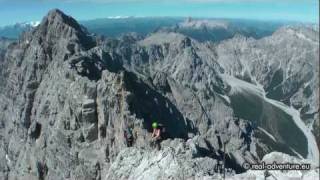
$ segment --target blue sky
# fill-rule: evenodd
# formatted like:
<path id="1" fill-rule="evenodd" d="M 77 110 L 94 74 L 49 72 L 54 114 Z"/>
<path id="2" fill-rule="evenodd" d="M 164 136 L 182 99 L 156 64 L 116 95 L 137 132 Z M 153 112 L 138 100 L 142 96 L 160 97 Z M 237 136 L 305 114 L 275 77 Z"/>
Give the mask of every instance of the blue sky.
<path id="1" fill-rule="evenodd" d="M 78 20 L 85 20 L 97 18 L 104 18 L 110 16 L 162 16 L 205 17 L 228 18 L 239 18 L 265 20 L 284 20 L 319 23 L 319 0 L 0 0 L 0 26 L 11 24 L 18 22 L 33 21 L 41 20 L 44 15 L 51 9 L 58 8 L 77 19 Z"/>

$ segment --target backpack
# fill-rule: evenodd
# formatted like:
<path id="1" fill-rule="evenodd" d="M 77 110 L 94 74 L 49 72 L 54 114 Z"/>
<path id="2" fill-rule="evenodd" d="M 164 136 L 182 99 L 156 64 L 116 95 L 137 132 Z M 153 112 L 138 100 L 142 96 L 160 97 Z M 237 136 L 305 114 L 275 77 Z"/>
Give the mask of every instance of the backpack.
<path id="1" fill-rule="evenodd" d="M 166 138 L 166 132 L 167 134 L 166 129 L 166 127 L 162 124 L 158 124 L 158 128 L 160 129 L 160 135 L 162 138 Z"/>

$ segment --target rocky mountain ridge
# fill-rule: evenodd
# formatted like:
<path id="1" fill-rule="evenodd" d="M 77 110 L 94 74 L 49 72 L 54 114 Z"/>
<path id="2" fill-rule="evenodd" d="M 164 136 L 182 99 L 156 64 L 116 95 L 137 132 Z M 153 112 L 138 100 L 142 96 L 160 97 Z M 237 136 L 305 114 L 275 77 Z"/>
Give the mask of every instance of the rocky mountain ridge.
<path id="1" fill-rule="evenodd" d="M 287 96 L 279 98 L 266 94 L 267 97 L 290 105 L 292 100 L 301 101 L 301 107 L 305 107 L 307 102 L 312 102 L 315 106 L 320 107 L 311 99 L 317 95 L 315 91 L 318 69 L 301 75 L 301 69 L 293 69 L 280 81 L 276 78 L 270 79 L 275 73 L 275 69 L 268 68 L 279 64 L 275 56 L 288 61 L 279 67 L 286 70 L 295 64 L 310 59 L 312 66 L 317 62 L 313 53 L 320 50 L 316 48 L 318 35 L 313 34 L 302 41 L 281 36 L 285 42 L 273 45 L 272 38 L 278 38 L 277 34 L 258 41 L 238 37 L 220 44 L 202 43 L 181 34 L 160 32 L 151 35 L 143 39 L 129 35 L 116 39 L 98 40 L 88 34 L 85 29 L 71 17 L 58 10 L 52 10 L 35 29 L 24 34 L 18 42 L 9 46 L 0 68 L 3 75 L 3 81 L 0 85 L 0 120 L 1 124 L 0 165 L 0 178 L 7 179 L 144 179 L 151 177 L 155 179 L 182 179 L 207 176 L 220 178 L 219 169 L 225 154 L 228 176 L 243 172 L 242 162 L 259 162 L 265 154 L 275 151 L 280 151 L 316 161 L 317 152 L 312 151 L 311 157 L 309 149 L 315 148 L 306 131 L 296 130 L 298 144 L 290 144 L 290 135 L 277 131 L 288 126 L 299 129 L 291 114 L 275 105 L 261 107 L 265 114 L 276 113 L 284 124 L 278 124 L 269 118 L 264 121 L 276 124 L 270 127 L 263 123 L 255 123 L 260 116 L 253 115 L 249 112 L 235 108 L 234 104 L 241 102 L 235 107 L 250 106 L 250 99 L 257 97 L 256 92 L 242 91 L 237 91 L 236 96 L 231 95 L 239 86 L 234 86 L 233 81 L 250 82 L 252 86 L 261 84 L 268 94 L 277 86 Z M 162 142 L 162 150 L 158 152 L 149 147 L 151 124 L 155 120 L 165 125 L 169 138 Z M 131 124 L 137 133 L 133 148 L 126 148 L 122 129 Z M 288 56 L 282 57 L 281 45 L 287 42 L 296 52 L 298 47 L 306 55 L 298 58 Z M 311 105 L 306 113 L 313 124 L 320 122 L 316 118 L 318 111 Z M 288 79 L 293 75 L 300 78 L 296 85 Z M 259 97 L 256 101 L 266 105 L 266 100 Z M 267 69 L 264 74 L 259 74 L 261 69 Z M 224 144 L 227 149 L 226 153 L 222 152 Z M 265 51 L 258 46 L 268 47 Z M 309 83 L 310 93 L 307 86 L 301 85 Z M 232 80 L 224 78 L 231 75 Z M 258 66 L 270 63 L 270 66 Z"/>

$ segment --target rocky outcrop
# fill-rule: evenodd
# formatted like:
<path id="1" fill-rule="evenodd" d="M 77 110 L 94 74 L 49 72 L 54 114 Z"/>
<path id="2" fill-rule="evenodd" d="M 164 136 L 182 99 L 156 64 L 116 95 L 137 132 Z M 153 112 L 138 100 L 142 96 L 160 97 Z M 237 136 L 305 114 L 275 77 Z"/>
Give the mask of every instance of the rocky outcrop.
<path id="1" fill-rule="evenodd" d="M 139 149 L 125 149 L 121 151 L 116 159 L 112 164 L 107 174 L 107 179 L 189 179 L 223 179 L 223 164 L 217 160 L 206 157 L 197 157 L 197 156 L 201 150 L 201 144 L 195 137 L 186 142 L 176 140 L 167 145 L 162 151 L 146 151 Z M 319 172 L 319 167 L 310 161 L 301 159 L 277 152 L 272 152 L 274 153 L 267 154 L 263 157 L 261 163 L 270 164 L 278 163 L 278 165 L 295 164 L 310 166 L 307 170 L 249 170 L 245 173 L 237 174 L 231 169 L 226 168 L 225 179 L 229 180 L 248 179 L 268 179 L 268 180 L 297 178 L 298 179 L 317 179 Z M 169 142 L 163 142 L 164 144 Z"/>
<path id="2" fill-rule="evenodd" d="M 134 148 L 122 150 L 110 167 L 106 175 L 106 179 L 171 179 L 169 178 L 178 179 L 186 179 L 194 177 L 213 176 L 213 175 L 217 176 L 219 168 L 218 161 L 214 159 L 206 157 L 193 158 L 199 155 L 199 150 L 192 140 L 191 140 L 186 143 L 182 140 L 176 139 L 175 141 L 169 142 L 165 141 L 166 147 L 160 151 L 147 151 Z"/>

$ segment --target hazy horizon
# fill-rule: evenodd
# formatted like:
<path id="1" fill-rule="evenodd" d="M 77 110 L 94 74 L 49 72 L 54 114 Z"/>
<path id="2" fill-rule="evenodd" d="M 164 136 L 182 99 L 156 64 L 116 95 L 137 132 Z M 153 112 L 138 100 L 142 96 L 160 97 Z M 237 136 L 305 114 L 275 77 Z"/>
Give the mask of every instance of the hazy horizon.
<path id="1" fill-rule="evenodd" d="M 40 21 L 46 15 L 49 10 L 56 8 L 60 9 L 69 15 L 80 21 L 109 18 L 107 17 L 125 17 L 129 16 L 136 17 L 173 17 L 188 18 L 186 17 L 201 18 L 230 19 L 257 20 L 262 21 L 282 21 L 308 23 L 318 24 L 319 20 L 319 1 L 311 0 L 281 0 L 277 1 L 273 0 L 227 0 L 223 1 L 219 0 L 178 0 L 158 2 L 154 0 L 104 0 L 82 0 L 78 1 L 72 0 L 64 0 L 57 2 L 50 0 L 31 0 L 27 2 L 19 0 L 0 0 L 0 16 L 9 18 L 0 18 L 0 26 L 11 25 L 17 23 L 35 21 Z"/>

